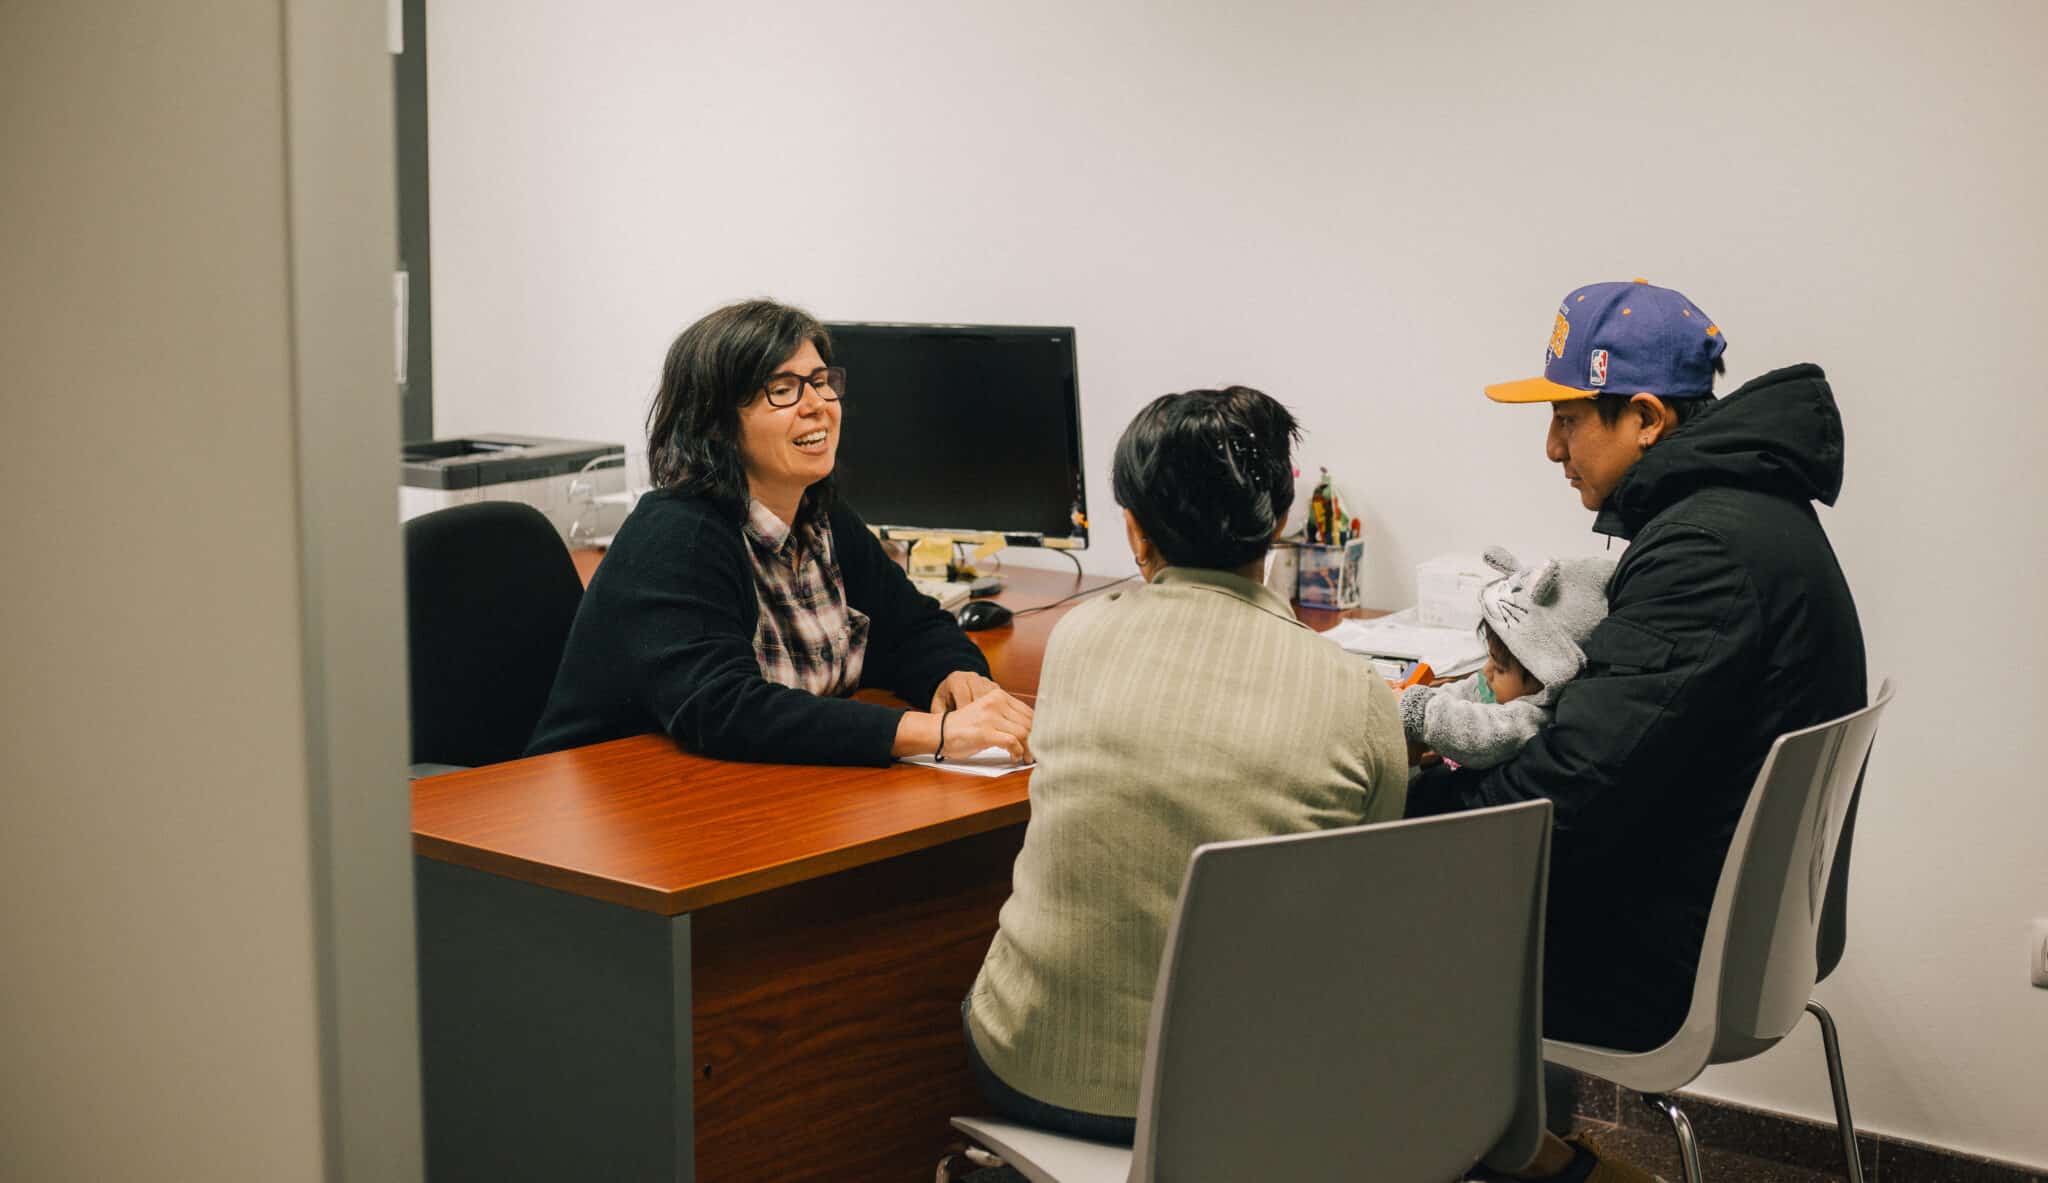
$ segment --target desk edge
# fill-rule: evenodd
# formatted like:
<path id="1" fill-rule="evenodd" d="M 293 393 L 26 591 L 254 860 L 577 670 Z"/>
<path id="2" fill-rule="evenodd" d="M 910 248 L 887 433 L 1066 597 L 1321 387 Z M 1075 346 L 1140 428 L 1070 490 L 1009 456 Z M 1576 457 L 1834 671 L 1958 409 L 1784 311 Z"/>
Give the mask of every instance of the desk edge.
<path id="1" fill-rule="evenodd" d="M 671 889 L 601 877 L 585 872 L 482 849 L 415 831 L 413 848 L 416 855 L 510 879 L 655 914 L 674 916 L 847 870 L 1024 822 L 1029 816 L 1028 799 L 1020 800 L 864 842 Z"/>

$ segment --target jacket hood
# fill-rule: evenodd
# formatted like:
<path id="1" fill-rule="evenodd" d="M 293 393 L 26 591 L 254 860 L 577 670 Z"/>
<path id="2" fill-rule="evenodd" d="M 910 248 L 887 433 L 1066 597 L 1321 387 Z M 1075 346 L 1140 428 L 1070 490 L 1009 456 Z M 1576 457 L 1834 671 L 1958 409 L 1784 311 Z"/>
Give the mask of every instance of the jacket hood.
<path id="1" fill-rule="evenodd" d="M 1650 447 L 1621 480 L 1595 519 L 1595 532 L 1628 538 L 1669 505 L 1699 489 L 1721 486 L 1745 488 L 1789 498 L 1832 505 L 1840 492 L 1844 466 L 1844 432 L 1833 394 L 1820 367 L 1802 363 L 1762 375 L 1724 397 L 1666 439 Z"/>

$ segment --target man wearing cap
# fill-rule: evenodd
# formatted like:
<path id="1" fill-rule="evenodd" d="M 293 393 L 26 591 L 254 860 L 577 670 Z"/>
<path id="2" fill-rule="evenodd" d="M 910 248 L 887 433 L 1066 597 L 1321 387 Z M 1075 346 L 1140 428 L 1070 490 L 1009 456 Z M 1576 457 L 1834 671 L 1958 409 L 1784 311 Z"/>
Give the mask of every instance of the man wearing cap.
<path id="1" fill-rule="evenodd" d="M 1855 604 L 1812 503 L 1834 504 L 1843 476 L 1843 432 L 1832 393 L 1819 366 L 1802 364 L 1767 373 L 1718 400 L 1712 394 L 1727 338 L 1685 295 L 1638 281 L 1585 286 L 1566 295 L 1551 329 L 1543 376 L 1486 388 L 1496 402 L 1549 404 L 1546 452 L 1595 517 L 1594 531 L 1630 542 L 1608 587 L 1609 614 L 1584 643 L 1585 670 L 1561 689 L 1553 721 L 1507 762 L 1486 770 L 1431 771 L 1410 790 L 1411 815 L 1548 798 L 1556 809 L 1544 984 L 1545 1036 L 1624 1050 L 1648 1050 L 1674 1036 L 1683 1022 L 1720 867 L 1755 776 L 1775 737 L 1866 705 L 1864 650 Z"/>

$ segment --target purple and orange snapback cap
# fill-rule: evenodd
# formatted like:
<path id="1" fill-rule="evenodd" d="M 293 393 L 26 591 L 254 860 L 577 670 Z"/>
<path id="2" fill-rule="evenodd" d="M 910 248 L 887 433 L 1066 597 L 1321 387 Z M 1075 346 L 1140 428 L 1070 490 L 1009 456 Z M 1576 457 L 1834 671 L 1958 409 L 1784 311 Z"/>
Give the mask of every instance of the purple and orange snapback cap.
<path id="1" fill-rule="evenodd" d="M 1726 340 L 1712 320 L 1681 293 L 1637 280 L 1586 285 L 1568 294 L 1560 306 L 1546 350 L 1543 376 L 1485 387 L 1485 394 L 1494 401 L 1513 403 L 1548 402 L 1591 398 L 1599 395 L 1648 393 L 1664 398 L 1702 397 L 1712 394 L 1715 362 L 1725 350 Z"/>

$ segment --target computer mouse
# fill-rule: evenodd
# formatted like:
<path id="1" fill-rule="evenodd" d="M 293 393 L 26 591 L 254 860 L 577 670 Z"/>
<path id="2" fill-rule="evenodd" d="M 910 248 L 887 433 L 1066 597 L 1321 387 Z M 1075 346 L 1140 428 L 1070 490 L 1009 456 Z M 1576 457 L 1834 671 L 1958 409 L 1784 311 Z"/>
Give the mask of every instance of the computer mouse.
<path id="1" fill-rule="evenodd" d="M 970 601 L 959 609 L 956 615 L 962 630 L 975 631 L 1005 626 L 1011 622 L 1013 615 L 1011 610 L 996 602 L 984 599 Z"/>

